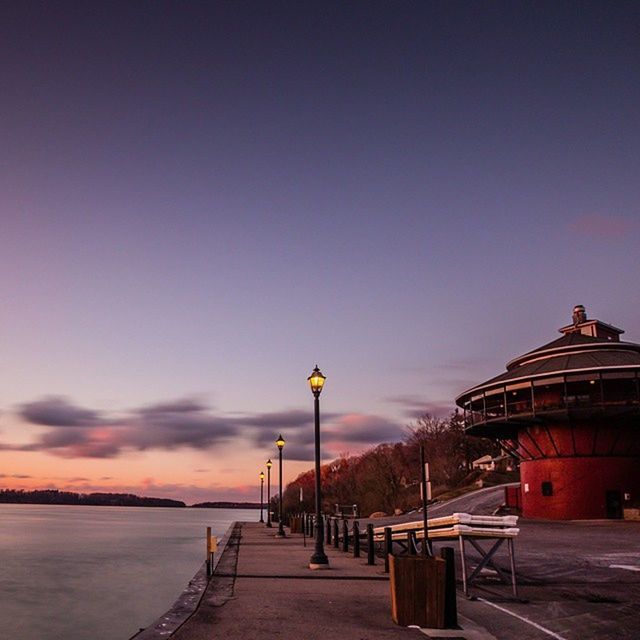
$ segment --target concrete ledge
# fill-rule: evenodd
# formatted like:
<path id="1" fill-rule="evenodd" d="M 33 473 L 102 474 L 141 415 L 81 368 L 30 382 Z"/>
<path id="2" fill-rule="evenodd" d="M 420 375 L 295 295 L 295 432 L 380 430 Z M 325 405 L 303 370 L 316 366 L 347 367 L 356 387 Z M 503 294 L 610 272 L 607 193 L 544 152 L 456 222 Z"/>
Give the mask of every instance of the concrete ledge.
<path id="1" fill-rule="evenodd" d="M 205 561 L 180 595 L 173 604 L 171 608 L 144 629 L 135 634 L 130 640 L 160 640 L 168 637 L 184 624 L 197 608 L 204 594 L 209 582 Z M 214 554 L 212 565 L 212 573 L 214 572 L 226 548 L 232 533 L 238 523 L 234 521 L 222 537 Z"/>

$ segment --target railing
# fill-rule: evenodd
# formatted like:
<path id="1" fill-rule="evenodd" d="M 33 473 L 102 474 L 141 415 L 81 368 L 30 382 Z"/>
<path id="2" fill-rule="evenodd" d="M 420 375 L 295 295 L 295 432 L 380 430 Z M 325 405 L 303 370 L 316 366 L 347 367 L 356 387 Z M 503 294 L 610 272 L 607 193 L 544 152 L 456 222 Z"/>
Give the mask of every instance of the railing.
<path id="1" fill-rule="evenodd" d="M 640 379 L 637 372 L 596 372 L 592 374 L 556 376 L 550 380 L 538 379 L 533 380 L 524 388 L 522 384 L 504 385 L 498 390 L 494 388 L 476 395 L 465 404 L 465 422 L 468 427 L 479 425 L 494 421 L 509 421 L 510 418 L 542 415 L 553 412 L 589 409 L 603 410 L 640 407 Z"/>
<path id="2" fill-rule="evenodd" d="M 383 559 L 385 572 L 389 573 L 389 559 L 396 549 L 401 553 L 412 555 L 424 554 L 429 541 L 454 541 L 458 542 L 461 559 L 463 590 L 465 595 L 469 595 L 469 589 L 484 568 L 491 567 L 502 581 L 511 584 L 513 596 L 517 597 L 514 542 L 519 532 L 517 516 L 482 516 L 463 513 L 455 513 L 450 516 L 428 519 L 428 537 L 425 541 L 423 521 L 417 521 L 376 527 L 370 522 L 363 531 L 359 522 L 325 515 L 326 544 L 347 553 L 351 551 L 354 558 L 360 558 L 363 549 L 367 551 L 367 565 L 376 565 L 376 558 Z M 493 560 L 495 554 L 505 541 L 508 548 L 509 570 L 496 565 Z M 314 517 L 308 514 L 301 522 L 302 532 L 312 538 L 314 529 Z M 467 542 L 479 553 L 481 560 L 475 567 L 471 566 L 466 551 Z M 489 548 L 482 547 L 482 540 L 491 543 Z"/>

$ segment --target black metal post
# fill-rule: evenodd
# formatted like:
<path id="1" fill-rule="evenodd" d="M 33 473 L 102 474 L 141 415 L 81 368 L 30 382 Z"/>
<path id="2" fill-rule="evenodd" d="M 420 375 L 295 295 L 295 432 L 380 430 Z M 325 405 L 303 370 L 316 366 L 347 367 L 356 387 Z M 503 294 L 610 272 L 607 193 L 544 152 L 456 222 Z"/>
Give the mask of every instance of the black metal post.
<path id="1" fill-rule="evenodd" d="M 331 518 L 327 515 L 326 522 L 326 541 L 327 545 L 331 544 Z"/>
<path id="2" fill-rule="evenodd" d="M 321 468 L 320 445 L 320 420 L 319 391 L 314 393 L 314 408 L 315 422 L 314 426 L 315 446 L 315 499 L 316 517 L 318 524 L 318 528 L 315 539 L 315 549 L 313 554 L 310 559 L 310 568 L 319 568 L 328 567 L 329 561 L 324 551 L 322 529 L 320 524 L 322 499 L 321 492 Z"/>
<path id="3" fill-rule="evenodd" d="M 369 523 L 366 527 L 367 533 L 367 565 L 375 565 L 375 551 L 374 532 L 374 528 L 373 524 Z"/>
<path id="4" fill-rule="evenodd" d="M 339 540 L 339 527 L 337 518 L 334 518 L 333 523 L 333 528 L 334 546 L 337 550 L 338 549 L 340 545 Z"/>
<path id="5" fill-rule="evenodd" d="M 270 474 L 271 464 L 267 464 L 267 519 L 266 526 L 272 529 L 271 512 L 271 506 L 270 483 Z"/>
<path id="6" fill-rule="evenodd" d="M 427 498 L 428 500 L 427 491 L 428 487 L 427 483 L 426 474 L 425 459 L 424 444 L 420 444 L 420 451 L 421 473 L 422 495 L 423 519 L 423 524 L 424 534 L 422 546 L 422 552 L 423 556 L 433 556 L 433 552 L 429 541 L 428 534 Z"/>
<path id="7" fill-rule="evenodd" d="M 262 473 L 261 475 L 261 488 L 260 509 L 260 523 L 264 523 L 263 511 L 263 507 L 264 485 L 264 477 Z"/>
<path id="8" fill-rule="evenodd" d="M 282 497 L 282 448 L 279 448 L 279 497 L 278 520 L 278 532 L 275 536 L 282 538 L 286 537 L 286 535 L 283 526 L 283 520 Z"/>
<path id="9" fill-rule="evenodd" d="M 444 615 L 445 628 L 450 629 L 455 629 L 458 625 L 457 617 L 456 584 L 454 557 L 454 549 L 451 547 L 443 547 L 440 552 L 442 558 L 446 561 L 445 582 Z"/>
<path id="10" fill-rule="evenodd" d="M 344 553 L 348 552 L 349 548 L 349 535 L 348 524 L 346 520 L 343 520 L 343 534 L 342 549 Z"/>
<path id="11" fill-rule="evenodd" d="M 390 527 L 384 527 L 384 544 L 385 548 L 384 551 L 385 567 L 384 572 L 387 573 L 389 572 L 389 558 L 392 553 L 393 549 L 392 530 Z"/>
<path id="12" fill-rule="evenodd" d="M 360 558 L 360 536 L 359 525 L 358 521 L 354 521 L 352 529 L 353 537 L 353 558 Z"/>
<path id="13" fill-rule="evenodd" d="M 314 536 L 314 521 L 312 517 L 310 515 L 308 523 L 309 529 L 308 528 L 310 538 Z"/>
<path id="14" fill-rule="evenodd" d="M 409 555 L 416 555 L 416 543 L 415 534 L 412 530 L 407 533 L 407 551 Z"/>

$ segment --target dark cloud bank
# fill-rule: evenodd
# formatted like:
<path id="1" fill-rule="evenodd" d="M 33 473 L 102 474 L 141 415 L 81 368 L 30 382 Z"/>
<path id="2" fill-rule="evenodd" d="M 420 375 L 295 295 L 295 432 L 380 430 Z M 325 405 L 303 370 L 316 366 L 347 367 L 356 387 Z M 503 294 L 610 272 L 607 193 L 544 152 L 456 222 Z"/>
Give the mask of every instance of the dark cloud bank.
<path id="1" fill-rule="evenodd" d="M 309 461 L 313 459 L 314 445 L 313 412 L 298 409 L 242 415 L 219 415 L 195 398 L 185 398 L 136 408 L 123 414 L 113 415 L 79 406 L 63 396 L 50 396 L 19 406 L 19 415 L 27 423 L 47 428 L 46 432 L 38 434 L 31 443 L 18 445 L 0 444 L 0 448 L 22 451 L 44 451 L 62 457 L 114 458 L 129 450 L 145 451 L 153 449 L 172 450 L 181 448 L 206 449 L 240 438 L 260 448 L 271 448 L 276 436 L 281 432 L 287 441 L 286 450 L 288 459 Z M 404 432 L 404 426 L 379 416 L 356 413 L 334 414 L 323 414 L 322 440 L 325 457 L 330 457 L 353 446 L 359 448 L 365 445 L 400 440 Z"/>

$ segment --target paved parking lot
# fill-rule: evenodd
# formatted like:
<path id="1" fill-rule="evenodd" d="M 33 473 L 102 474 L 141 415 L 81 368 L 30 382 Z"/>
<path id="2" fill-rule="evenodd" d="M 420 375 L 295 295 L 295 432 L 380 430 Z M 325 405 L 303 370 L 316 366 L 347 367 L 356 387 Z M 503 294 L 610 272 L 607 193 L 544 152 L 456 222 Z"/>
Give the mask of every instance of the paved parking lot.
<path id="1" fill-rule="evenodd" d="M 463 616 L 483 629 L 498 640 L 514 638 L 553 638 L 567 640 L 615 640 L 640 638 L 638 615 L 640 604 L 640 522 L 609 520 L 560 522 L 520 519 L 520 533 L 516 541 L 516 558 L 520 597 L 527 602 L 515 602 L 506 586 L 486 578 L 480 588 L 471 590 L 478 599 L 469 601 L 460 596 L 459 607 Z M 500 501 L 500 490 L 486 491 L 476 496 L 468 495 L 456 502 L 432 509 L 433 516 L 455 511 L 491 512 L 492 502 Z M 498 559 L 507 567 L 506 553 Z"/>

